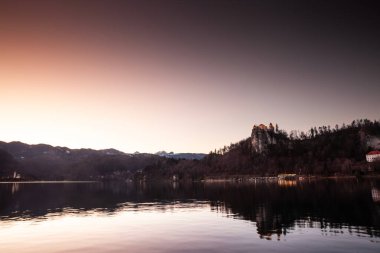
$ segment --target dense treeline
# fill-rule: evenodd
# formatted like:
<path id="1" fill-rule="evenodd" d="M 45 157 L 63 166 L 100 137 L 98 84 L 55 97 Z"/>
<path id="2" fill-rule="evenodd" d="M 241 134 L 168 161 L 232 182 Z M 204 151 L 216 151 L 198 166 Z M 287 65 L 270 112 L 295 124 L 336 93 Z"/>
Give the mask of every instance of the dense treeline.
<path id="1" fill-rule="evenodd" d="M 375 147 L 370 145 L 370 141 L 380 135 L 380 122 L 365 120 L 354 120 L 352 124 L 332 127 L 328 126 L 314 127 L 307 132 L 292 131 L 288 133 L 279 129 L 272 133 L 276 140 L 276 144 L 268 145 L 266 153 L 254 153 L 250 138 L 214 151 L 200 161 L 175 161 L 148 167 L 145 171 L 148 177 L 155 178 L 160 176 L 169 177 L 176 175 L 180 178 L 201 179 L 205 177 L 240 175 L 271 176 L 275 176 L 280 173 L 295 173 L 305 175 L 331 175 L 342 174 L 349 175 L 380 171 L 379 163 L 367 164 L 364 155 Z"/>

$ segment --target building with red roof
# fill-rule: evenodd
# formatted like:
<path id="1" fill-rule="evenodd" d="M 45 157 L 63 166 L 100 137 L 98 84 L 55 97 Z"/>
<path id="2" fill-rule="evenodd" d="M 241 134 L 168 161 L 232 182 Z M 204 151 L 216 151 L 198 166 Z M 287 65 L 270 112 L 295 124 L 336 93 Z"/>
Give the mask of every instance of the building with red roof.
<path id="1" fill-rule="evenodd" d="M 367 162 L 372 162 L 378 160 L 380 160 L 380 151 L 376 150 L 374 151 L 372 151 L 367 154 L 366 153 L 366 158 Z"/>

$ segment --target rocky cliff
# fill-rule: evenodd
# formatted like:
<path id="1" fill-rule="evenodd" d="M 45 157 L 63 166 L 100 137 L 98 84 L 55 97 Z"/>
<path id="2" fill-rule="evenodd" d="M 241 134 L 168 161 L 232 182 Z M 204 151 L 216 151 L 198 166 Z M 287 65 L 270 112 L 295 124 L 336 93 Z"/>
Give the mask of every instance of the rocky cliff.
<path id="1" fill-rule="evenodd" d="M 276 131 L 271 122 L 268 127 L 266 125 L 262 124 L 258 125 L 259 126 L 254 125 L 251 135 L 251 140 L 252 150 L 257 153 L 262 153 L 267 151 L 268 145 L 272 144 L 276 144 L 275 131 Z"/>
<path id="2" fill-rule="evenodd" d="M 367 138 L 366 145 L 374 150 L 379 150 L 380 148 L 380 137 L 376 136 L 368 135 L 365 137 Z"/>

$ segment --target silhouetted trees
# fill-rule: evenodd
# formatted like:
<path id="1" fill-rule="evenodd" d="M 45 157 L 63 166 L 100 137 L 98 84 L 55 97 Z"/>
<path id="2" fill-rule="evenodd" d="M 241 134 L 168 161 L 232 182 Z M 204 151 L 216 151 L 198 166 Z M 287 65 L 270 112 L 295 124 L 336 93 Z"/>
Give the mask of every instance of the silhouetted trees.
<path id="1" fill-rule="evenodd" d="M 368 165 L 365 161 L 365 154 L 372 149 L 367 146 L 366 140 L 367 136 L 373 136 L 380 135 L 380 125 L 378 121 L 372 121 L 365 119 L 353 121 L 349 126 L 344 124 L 340 128 L 337 124 L 334 129 L 329 126 L 313 127 L 307 132 L 291 131 L 289 135 L 284 131 L 276 129 L 274 135 L 276 140 L 276 144 L 268 146 L 268 151 L 261 154 L 252 151 L 251 138 L 246 139 L 215 151 L 211 152 L 201 161 L 179 161 L 171 166 L 156 168 L 155 172 L 155 176 L 161 175 L 169 176 L 170 173 L 174 173 L 191 176 L 193 171 L 198 177 L 213 176 L 247 175 L 268 176 L 272 176 L 281 173 L 293 173 L 311 175 L 357 174 L 368 170 Z"/>

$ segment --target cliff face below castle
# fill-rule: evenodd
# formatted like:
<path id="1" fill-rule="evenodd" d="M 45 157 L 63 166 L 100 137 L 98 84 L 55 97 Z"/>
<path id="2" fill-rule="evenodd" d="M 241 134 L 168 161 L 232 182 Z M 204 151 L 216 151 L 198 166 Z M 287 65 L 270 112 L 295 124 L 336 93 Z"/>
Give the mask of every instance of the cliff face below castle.
<path id="1" fill-rule="evenodd" d="M 251 140 L 252 150 L 253 151 L 257 153 L 263 153 L 267 151 L 268 151 L 268 146 L 272 144 L 276 144 L 275 131 L 275 130 L 272 124 L 269 125 L 269 127 L 266 126 L 262 124 L 258 126 L 255 125 L 252 130 L 251 136 Z"/>
<path id="2" fill-rule="evenodd" d="M 375 136 L 369 135 L 365 138 L 367 138 L 367 143 L 366 141 L 367 146 L 375 150 L 376 150 L 380 149 L 380 138 L 379 136 Z"/>

